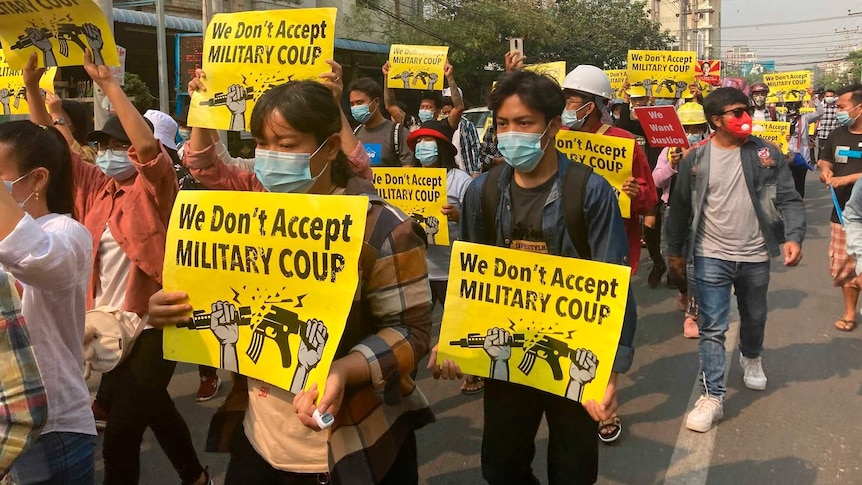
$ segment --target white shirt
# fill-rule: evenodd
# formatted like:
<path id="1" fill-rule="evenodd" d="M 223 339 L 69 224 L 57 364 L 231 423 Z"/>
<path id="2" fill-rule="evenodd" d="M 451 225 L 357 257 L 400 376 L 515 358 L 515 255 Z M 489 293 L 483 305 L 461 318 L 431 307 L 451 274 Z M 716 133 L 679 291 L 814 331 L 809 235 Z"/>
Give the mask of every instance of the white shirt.
<path id="1" fill-rule="evenodd" d="M 131 261 L 116 241 L 107 223 L 100 239 L 98 251 L 99 271 L 99 285 L 96 290 L 94 307 L 107 306 L 121 310 L 130 320 L 137 329 L 143 320 L 136 313 L 123 310 L 131 267 Z M 147 324 L 145 328 L 153 328 Z"/>
<path id="2" fill-rule="evenodd" d="M 19 280 L 23 286 L 22 312 L 29 331 L 37 362 L 47 394 L 49 407 L 48 420 L 41 434 L 60 431 L 96 435 L 95 424 L 90 405 L 90 396 L 83 374 L 83 353 L 82 346 L 88 284 L 92 266 L 92 239 L 85 227 L 68 216 L 56 214 L 48 214 L 36 220 L 27 215 L 19 221 L 14 230 L 0 242 L 0 265 Z"/>

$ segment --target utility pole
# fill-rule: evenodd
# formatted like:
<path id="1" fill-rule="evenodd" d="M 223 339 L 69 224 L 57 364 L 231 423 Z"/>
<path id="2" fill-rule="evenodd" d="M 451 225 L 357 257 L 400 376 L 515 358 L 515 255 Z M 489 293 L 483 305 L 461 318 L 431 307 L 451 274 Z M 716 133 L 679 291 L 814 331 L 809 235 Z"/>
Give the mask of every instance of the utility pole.
<path id="1" fill-rule="evenodd" d="M 104 94 L 94 81 L 93 86 L 94 124 L 95 130 L 100 130 L 103 126 L 108 117 L 108 112 L 105 108 L 105 104 L 106 98 Z M 113 6 L 113 0 L 94 0 L 96 4 L 102 11 L 105 16 L 107 24 L 110 29 L 113 38 L 114 27 Z"/>
<path id="2" fill-rule="evenodd" d="M 685 37 L 687 29 L 686 21 L 686 17 L 688 8 L 688 0 L 679 0 L 680 4 L 679 9 L 679 32 L 678 36 L 679 40 L 679 50 L 682 51 L 686 50 L 685 47 Z"/>
<path id="3" fill-rule="evenodd" d="M 159 67 L 158 71 L 159 93 L 159 110 L 164 113 L 170 113 L 169 104 L 168 74 L 165 23 L 164 0 L 155 0 L 157 23 L 157 58 Z"/>

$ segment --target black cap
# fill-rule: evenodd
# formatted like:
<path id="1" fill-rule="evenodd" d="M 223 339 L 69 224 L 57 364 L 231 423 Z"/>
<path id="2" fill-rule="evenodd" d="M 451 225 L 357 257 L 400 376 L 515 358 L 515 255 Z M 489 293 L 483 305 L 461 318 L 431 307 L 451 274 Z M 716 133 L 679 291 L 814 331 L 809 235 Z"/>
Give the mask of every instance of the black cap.
<path id="1" fill-rule="evenodd" d="M 127 144 L 130 143 L 129 138 L 124 129 L 117 115 L 111 115 L 106 121 L 102 129 L 90 132 L 86 138 L 88 142 L 101 142 L 106 141 L 107 138 L 113 138 Z M 152 132 L 154 128 L 152 124 L 148 119 L 143 118 Z"/>

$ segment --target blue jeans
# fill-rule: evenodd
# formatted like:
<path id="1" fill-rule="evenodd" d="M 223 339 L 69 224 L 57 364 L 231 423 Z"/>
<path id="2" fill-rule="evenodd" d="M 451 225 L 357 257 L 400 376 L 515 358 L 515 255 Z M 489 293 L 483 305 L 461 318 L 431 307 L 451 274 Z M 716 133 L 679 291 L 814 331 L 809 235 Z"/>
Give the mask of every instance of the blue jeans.
<path id="1" fill-rule="evenodd" d="M 85 485 L 94 483 L 94 454 L 96 447 L 96 436 L 69 432 L 52 432 L 42 435 L 28 448 L 21 454 L 12 467 L 12 478 L 17 485 L 41 484 L 50 485 Z"/>
<path id="2" fill-rule="evenodd" d="M 695 289 L 699 311 L 698 326 L 700 331 L 699 352 L 701 373 L 705 376 L 706 392 L 711 396 L 723 400 L 726 390 L 723 381 L 725 365 L 725 335 L 728 328 L 731 299 L 731 285 L 735 288 L 740 318 L 740 351 L 745 357 L 755 358 L 761 355 L 767 314 L 767 293 L 770 276 L 770 261 L 758 263 L 735 262 L 698 256 L 694 260 Z"/>

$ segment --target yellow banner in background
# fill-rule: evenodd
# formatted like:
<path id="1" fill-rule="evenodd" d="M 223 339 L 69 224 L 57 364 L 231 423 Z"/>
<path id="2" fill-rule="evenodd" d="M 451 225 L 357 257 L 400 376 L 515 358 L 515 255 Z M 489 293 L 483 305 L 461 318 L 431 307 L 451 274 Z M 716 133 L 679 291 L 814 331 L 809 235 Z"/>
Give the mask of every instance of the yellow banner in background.
<path id="1" fill-rule="evenodd" d="M 559 130 L 556 139 L 556 148 L 571 160 L 592 167 L 595 172 L 606 179 L 618 194 L 620 211 L 623 218 L 631 218 L 631 198 L 621 190 L 625 180 L 632 176 L 632 168 L 634 157 L 634 146 L 635 140 L 631 139 L 566 130 Z"/>
<path id="2" fill-rule="evenodd" d="M 23 0 L 24 1 L 1 2 L 0 7 L 0 37 L 8 64 L 14 69 L 22 69 L 33 51 L 38 53 L 38 66 L 83 66 L 85 48 L 92 48 L 94 55 L 94 63 L 115 66 L 120 65 L 112 32 L 103 13 L 97 5 L 90 0 Z"/>
<path id="3" fill-rule="evenodd" d="M 24 86 L 22 71 L 13 69 L 6 63 L 4 52 L 0 52 L 0 107 L 2 115 L 17 115 L 29 113 L 29 105 L 26 98 L 26 92 Z M 56 73 L 56 67 L 51 67 L 46 70 L 40 81 L 40 88 L 44 91 L 54 92 L 54 87 L 53 83 Z"/>
<path id="4" fill-rule="evenodd" d="M 438 245 L 449 245 L 449 234 L 447 217 L 441 213 L 443 206 L 447 204 L 446 169 L 440 168 L 375 168 L 373 170 L 373 182 L 379 196 L 394 206 L 400 209 L 422 225 L 428 236 L 428 243 Z"/>
<path id="5" fill-rule="evenodd" d="M 690 84 L 695 81 L 696 62 L 696 53 L 688 51 L 670 51 L 628 50 L 628 56 L 627 67 L 628 79 L 632 86 L 643 86 L 647 93 L 647 97 L 668 98 L 678 98 L 683 97 Z"/>
<path id="6" fill-rule="evenodd" d="M 562 85 L 565 79 L 566 74 L 567 74 L 565 61 L 555 61 L 555 62 L 536 64 L 523 66 L 523 69 L 537 73 L 554 79 L 558 84 Z"/>
<path id="7" fill-rule="evenodd" d="M 812 86 L 812 76 L 809 70 L 792 72 L 765 74 L 763 76 L 763 82 L 769 86 L 770 90 L 770 95 L 777 97 L 779 102 L 796 101 L 803 99 L 807 93 L 806 89 Z"/>
<path id="8" fill-rule="evenodd" d="M 176 199 L 168 230 L 163 287 L 168 291 L 185 291 L 194 310 L 191 322 L 164 330 L 164 357 L 168 359 L 217 367 L 258 379 L 295 393 L 316 382 L 322 389 L 344 330 L 359 280 L 359 257 L 363 242 L 368 198 L 356 196 L 333 196 L 213 191 L 182 191 Z"/>
<path id="9" fill-rule="evenodd" d="M 799 110 L 799 114 L 813 113 L 817 110 L 812 107 L 804 107 Z M 815 135 L 817 127 L 816 123 L 810 123 L 808 129 L 808 134 L 811 136 Z"/>
<path id="10" fill-rule="evenodd" d="M 205 80 L 206 92 L 193 92 L 189 114 L 189 125 L 193 126 L 234 131 L 247 131 L 254 104 L 267 90 L 291 80 L 319 80 L 319 75 L 332 70 L 325 61 L 334 57 L 336 8 L 317 8 L 313 9 L 289 9 L 217 14 L 209 24 L 205 35 L 202 67 L 207 76 Z"/>
<path id="11" fill-rule="evenodd" d="M 787 139 L 788 135 L 777 131 L 762 131 L 754 133 L 754 135 L 762 139 L 775 145 L 783 154 L 787 154 L 789 150 L 788 141 Z"/>
<path id="12" fill-rule="evenodd" d="M 435 91 L 443 90 L 444 78 L 444 69 L 447 59 L 449 46 L 435 46 L 403 45 L 395 44 L 390 47 L 389 61 L 390 65 L 389 78 L 387 82 L 388 87 L 398 89 L 415 89 Z"/>
<path id="13" fill-rule="evenodd" d="M 438 362 L 449 359 L 456 361 L 465 373 L 521 384 L 577 401 L 602 400 L 616 355 L 624 318 L 630 278 L 630 267 L 469 243 L 458 241 L 453 246 L 446 302 L 441 326 Z"/>
<path id="14" fill-rule="evenodd" d="M 788 135 L 790 134 L 790 122 L 770 121 L 754 121 L 755 133 L 757 133 L 757 128 L 760 127 L 764 131 L 772 131 Z"/>
<path id="15" fill-rule="evenodd" d="M 625 93 L 623 88 L 625 84 L 628 79 L 628 74 L 627 70 L 623 69 L 619 69 L 615 70 L 604 70 L 610 79 L 611 87 L 615 94 L 616 98 L 622 98 Z"/>

